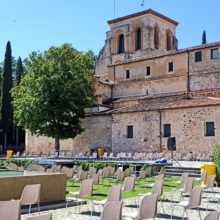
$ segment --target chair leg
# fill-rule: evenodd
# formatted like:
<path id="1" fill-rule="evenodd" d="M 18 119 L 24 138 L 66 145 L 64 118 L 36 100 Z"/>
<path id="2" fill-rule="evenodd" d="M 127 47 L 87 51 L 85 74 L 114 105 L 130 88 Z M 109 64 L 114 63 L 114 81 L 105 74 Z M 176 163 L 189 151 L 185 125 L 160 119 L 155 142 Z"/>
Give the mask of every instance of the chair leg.
<path id="1" fill-rule="evenodd" d="M 91 207 L 92 205 L 91 209 L 92 207 L 91 212 L 91 217 L 93 214 L 94 210 L 94 206 L 92 198 L 91 199 Z"/>
<path id="2" fill-rule="evenodd" d="M 29 215 L 31 211 L 31 203 L 29 206 Z"/>
<path id="3" fill-rule="evenodd" d="M 182 220 L 183 220 L 185 215 L 185 207 L 183 211 Z"/>
<path id="4" fill-rule="evenodd" d="M 200 220 L 202 220 L 201 214 L 199 208 L 197 208 L 199 214 Z"/>
<path id="5" fill-rule="evenodd" d="M 38 210 L 40 216 L 40 204 L 38 202 Z"/>
<path id="6" fill-rule="evenodd" d="M 165 214 L 164 208 L 162 202 L 161 198 L 160 201 L 160 202 L 163 213 Z"/>
<path id="7" fill-rule="evenodd" d="M 187 218 L 189 219 L 188 213 L 187 210 L 185 210 Z"/>

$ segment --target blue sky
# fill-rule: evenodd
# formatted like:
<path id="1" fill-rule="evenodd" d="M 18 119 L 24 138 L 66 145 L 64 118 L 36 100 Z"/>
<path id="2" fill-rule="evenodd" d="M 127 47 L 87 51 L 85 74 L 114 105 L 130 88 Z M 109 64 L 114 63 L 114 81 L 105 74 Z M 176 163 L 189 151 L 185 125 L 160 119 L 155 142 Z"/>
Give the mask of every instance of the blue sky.
<path id="1" fill-rule="evenodd" d="M 11 41 L 13 55 L 16 59 L 20 56 L 25 59 L 32 51 L 42 51 L 46 50 L 51 46 L 58 46 L 64 43 L 71 43 L 77 49 L 83 51 L 92 50 L 97 54 L 104 44 L 106 31 L 109 29 L 107 21 L 114 18 L 114 0 L 22 0 L 1 0 L 0 9 L 1 9 L 0 18 L 0 61 L 4 60 L 5 47 L 8 40 Z M 146 0 L 144 8 L 140 6 L 142 0 L 115 0 L 116 9 L 115 11 L 116 17 L 120 17 L 150 8 L 171 18 L 179 22 L 177 29 L 177 37 L 179 41 L 179 48 L 183 48 L 200 44 L 203 30 L 206 30 L 207 38 L 208 42 L 220 41 L 220 15 L 219 11 L 220 5 L 220 0 Z"/>

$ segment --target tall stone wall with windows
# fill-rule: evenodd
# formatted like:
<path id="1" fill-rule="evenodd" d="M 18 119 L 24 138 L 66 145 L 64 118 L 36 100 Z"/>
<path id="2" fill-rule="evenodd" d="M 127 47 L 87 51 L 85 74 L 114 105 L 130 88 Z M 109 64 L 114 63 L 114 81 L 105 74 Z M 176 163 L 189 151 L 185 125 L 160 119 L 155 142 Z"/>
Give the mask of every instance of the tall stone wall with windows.
<path id="1" fill-rule="evenodd" d="M 155 152 L 160 151 L 160 132 L 159 113 L 156 111 L 152 111 L 150 112 L 139 112 L 127 113 L 113 114 L 112 131 L 112 151 L 117 152 L 123 152 L 121 151 L 128 152 Z M 128 138 L 127 133 L 127 126 L 133 126 L 133 138 Z"/>
<path id="2" fill-rule="evenodd" d="M 219 89 L 220 89 L 220 46 L 214 46 L 216 45 L 209 47 L 196 50 L 189 53 L 189 65 L 190 85 L 190 91 L 202 90 Z M 214 59 L 212 59 L 212 51 L 214 50 L 217 49 L 218 51 L 218 58 Z M 195 58 L 197 52 L 201 52 L 202 56 L 202 60 L 200 61 L 196 61 Z"/>
<path id="3" fill-rule="evenodd" d="M 220 106 L 212 106 L 208 107 L 186 108 L 175 109 L 171 110 L 165 110 L 162 114 L 162 124 L 171 124 L 171 136 L 176 136 L 177 151 L 180 152 L 190 152 L 190 151 L 198 153 L 201 152 L 212 152 L 215 145 L 220 143 Z M 205 131 L 206 130 L 205 123 L 207 122 L 214 122 L 215 132 L 215 136 L 206 136 Z M 166 149 L 167 142 L 167 138 L 163 138 L 163 142 L 162 140 L 163 149 Z"/>

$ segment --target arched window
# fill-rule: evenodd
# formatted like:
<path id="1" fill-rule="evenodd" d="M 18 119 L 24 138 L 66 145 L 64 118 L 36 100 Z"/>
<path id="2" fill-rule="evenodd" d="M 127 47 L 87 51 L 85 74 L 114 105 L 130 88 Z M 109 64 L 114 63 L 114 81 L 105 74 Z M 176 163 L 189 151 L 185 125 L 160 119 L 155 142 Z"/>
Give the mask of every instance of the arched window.
<path id="1" fill-rule="evenodd" d="M 118 39 L 118 53 L 124 53 L 124 36 L 125 35 L 121 34 Z"/>
<path id="2" fill-rule="evenodd" d="M 172 33 L 169 29 L 166 34 L 167 47 L 167 51 L 173 50 L 172 49 L 172 37 L 173 39 Z"/>
<path id="3" fill-rule="evenodd" d="M 157 23 L 154 27 L 154 45 L 155 49 L 159 49 L 159 29 Z"/>
<path id="4" fill-rule="evenodd" d="M 141 29 L 142 28 L 138 28 L 136 32 L 136 50 L 140 50 L 141 48 L 141 43 L 142 38 L 141 34 L 142 36 Z"/>

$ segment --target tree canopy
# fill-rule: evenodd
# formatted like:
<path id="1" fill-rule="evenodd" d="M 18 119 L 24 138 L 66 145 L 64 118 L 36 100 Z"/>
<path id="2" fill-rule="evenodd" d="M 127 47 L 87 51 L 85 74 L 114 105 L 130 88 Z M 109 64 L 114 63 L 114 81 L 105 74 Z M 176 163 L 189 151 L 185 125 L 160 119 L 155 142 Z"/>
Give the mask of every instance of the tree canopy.
<path id="1" fill-rule="evenodd" d="M 85 53 L 77 51 L 69 44 L 65 44 L 60 47 L 51 47 L 49 50 L 42 53 L 33 52 L 26 61 L 26 73 L 18 86 L 12 89 L 14 112 L 14 117 L 18 124 L 24 128 L 30 130 L 33 134 L 42 135 L 59 139 L 73 138 L 82 131 L 80 120 L 85 117 L 84 108 L 90 106 L 93 101 L 93 86 L 92 81 L 95 71 L 94 54 L 90 51 Z M 59 146 L 54 147 L 59 148 Z"/>

